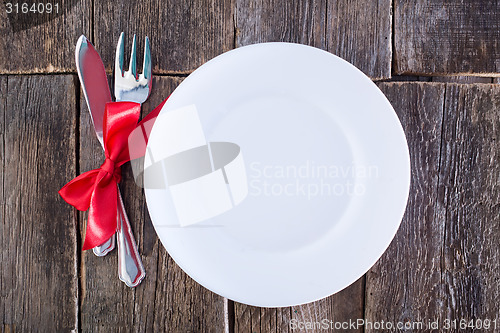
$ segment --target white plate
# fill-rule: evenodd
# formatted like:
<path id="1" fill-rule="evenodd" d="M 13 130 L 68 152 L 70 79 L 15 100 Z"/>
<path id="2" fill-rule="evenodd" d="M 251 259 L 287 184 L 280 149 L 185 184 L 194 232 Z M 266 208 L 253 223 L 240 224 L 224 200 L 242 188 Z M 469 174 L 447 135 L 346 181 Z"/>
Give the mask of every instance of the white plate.
<path id="1" fill-rule="evenodd" d="M 188 226 L 181 225 L 170 188 L 158 189 L 147 188 L 145 192 L 150 215 L 159 238 L 176 263 L 197 282 L 214 292 L 235 301 L 256 306 L 271 307 L 291 306 L 318 300 L 341 290 L 362 276 L 381 256 L 395 235 L 405 210 L 410 182 L 410 164 L 407 143 L 399 120 L 387 99 L 370 79 L 349 63 L 327 52 L 304 45 L 284 43 L 264 43 L 239 48 L 221 55 L 203 65 L 183 81 L 164 105 L 159 117 L 186 107 L 196 110 L 207 142 L 223 141 L 237 144 L 241 149 L 248 192 L 242 202 L 223 213 Z M 153 156 L 165 155 L 165 135 L 171 132 L 169 123 L 158 121 L 153 128 L 148 147 Z M 145 172 L 146 183 L 159 181 L 154 173 Z M 201 211 L 194 205 L 190 208 L 196 213 Z M 189 134 L 180 129 L 176 135 Z"/>

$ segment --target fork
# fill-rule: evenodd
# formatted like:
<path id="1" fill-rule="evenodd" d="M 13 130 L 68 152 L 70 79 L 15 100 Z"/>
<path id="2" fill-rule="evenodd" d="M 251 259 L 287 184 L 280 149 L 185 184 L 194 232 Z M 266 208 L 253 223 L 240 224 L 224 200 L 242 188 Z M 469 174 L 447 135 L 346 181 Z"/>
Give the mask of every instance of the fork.
<path id="1" fill-rule="evenodd" d="M 141 104 L 145 102 L 151 92 L 152 82 L 151 56 L 148 36 L 145 39 L 143 69 L 142 74 L 137 75 L 136 56 L 136 37 L 134 34 L 130 61 L 129 70 L 124 72 L 123 68 L 124 62 L 124 32 L 121 32 L 118 42 L 115 57 L 114 80 L 114 94 L 117 101 L 129 101 Z M 119 197 L 119 204 L 121 208 L 120 221 L 120 225 L 117 232 L 118 246 L 118 265 L 119 277 L 128 287 L 134 287 L 138 285 L 145 276 L 145 271 L 140 257 L 137 248 L 121 197 Z"/>

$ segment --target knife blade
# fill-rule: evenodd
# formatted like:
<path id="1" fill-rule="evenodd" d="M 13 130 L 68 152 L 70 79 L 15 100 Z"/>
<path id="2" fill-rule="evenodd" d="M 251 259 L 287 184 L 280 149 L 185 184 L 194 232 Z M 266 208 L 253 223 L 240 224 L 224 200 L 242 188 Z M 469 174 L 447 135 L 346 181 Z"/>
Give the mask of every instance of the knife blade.
<path id="1" fill-rule="evenodd" d="M 78 75 L 91 117 L 97 137 L 103 147 L 103 122 L 105 107 L 106 103 L 111 102 L 112 99 L 105 70 L 103 63 L 100 56 L 93 46 L 83 34 L 78 40 L 75 51 L 75 58 Z M 113 235 L 107 242 L 93 249 L 94 254 L 98 256 L 104 256 L 115 248 L 115 239 Z"/>
<path id="2" fill-rule="evenodd" d="M 103 145 L 103 121 L 105 104 L 112 101 L 111 95 L 104 66 L 100 56 L 93 46 L 83 34 L 78 40 L 75 53 L 75 57 L 78 75 L 88 107 L 92 117 L 94 128 L 101 145 Z"/>

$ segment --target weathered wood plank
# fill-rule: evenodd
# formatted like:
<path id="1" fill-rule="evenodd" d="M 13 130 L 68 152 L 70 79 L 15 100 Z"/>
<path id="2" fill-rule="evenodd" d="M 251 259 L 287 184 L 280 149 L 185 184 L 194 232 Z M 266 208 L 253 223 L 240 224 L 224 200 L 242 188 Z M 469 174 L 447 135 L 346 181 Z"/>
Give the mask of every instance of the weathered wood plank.
<path id="1" fill-rule="evenodd" d="M 364 318 L 365 304 L 365 276 L 363 276 L 348 287 L 340 292 L 332 296 L 333 309 L 332 314 L 334 322 L 347 323 L 352 321 L 355 322 L 359 319 Z M 341 326 L 337 329 L 334 325 L 334 332 L 348 332 L 352 333 L 359 332 L 359 333 L 363 332 L 362 327 L 356 328 Z"/>
<path id="2" fill-rule="evenodd" d="M 73 76 L 0 76 L 1 153 L 2 159 L 1 170 L 0 261 L 2 265 L 0 272 L 1 299 L 0 303 L 1 331 L 22 332 L 42 331 L 49 332 L 77 330 L 78 294 L 78 283 L 76 259 L 77 243 L 75 210 L 64 202 L 57 192 L 65 181 L 75 176 L 76 158 L 75 142 L 76 114 L 75 82 Z"/>
<path id="3" fill-rule="evenodd" d="M 496 1 L 461 1 L 419 0 L 415 1 L 395 0 L 394 5 L 395 63 L 394 68 L 396 73 L 419 73 L 445 75 L 481 74 L 489 76 L 497 76 L 500 69 L 500 3 Z"/>
<path id="4" fill-rule="evenodd" d="M 276 41 L 300 43 L 326 49 L 326 23 L 325 19 L 326 11 L 326 4 L 327 0 L 316 0 L 304 2 L 296 1 L 281 2 L 276 0 L 236 0 L 236 46 L 238 47 L 261 42 L 272 42 Z"/>
<path id="5" fill-rule="evenodd" d="M 235 312 L 234 332 L 248 332 L 252 333 L 263 332 L 291 332 L 290 323 L 292 316 L 292 310 L 290 307 L 282 308 L 261 308 L 234 302 Z"/>
<path id="6" fill-rule="evenodd" d="M 195 282 L 182 271 L 167 254 L 157 237 L 150 220 L 142 190 L 134 183 L 130 166 L 127 164 L 123 169 L 123 180 L 121 186 L 124 202 L 146 271 L 147 276 L 139 286 L 133 289 L 127 287 L 118 280 L 116 250 L 104 257 L 97 258 L 89 251 L 85 252 L 83 257 L 84 289 L 82 309 L 82 330 L 86 332 L 108 332 L 112 331 L 127 332 L 142 332 L 146 331 L 163 332 L 196 332 L 200 331 L 219 332 L 224 331 L 224 302 L 223 298 L 210 292 Z M 86 171 L 99 166 L 102 161 L 102 149 L 95 138 L 85 102 L 82 97 L 80 151 L 80 172 Z M 168 96 L 181 81 L 181 78 L 156 77 L 153 82 L 154 88 L 150 97 L 143 107 L 143 113 L 148 112 Z"/>
<path id="7" fill-rule="evenodd" d="M 364 278 L 363 276 L 345 289 L 327 298 L 311 303 L 292 308 L 292 316 L 296 323 L 313 323 L 315 328 L 301 328 L 300 326 L 293 332 L 316 332 L 320 331 L 325 332 L 363 332 L 362 327 L 355 329 L 349 327 L 345 329 L 342 328 L 343 323 L 347 323 L 364 317 Z M 335 326 L 336 323 L 342 326 Z"/>
<path id="8" fill-rule="evenodd" d="M 391 76 L 392 47 L 391 16 L 391 0 L 365 1 L 361 0 L 355 1 L 347 0 L 341 1 L 329 0 L 327 4 L 327 50 L 349 61 L 373 79 L 387 78 Z"/>
<path id="9" fill-rule="evenodd" d="M 414 83 L 384 83 L 379 85 L 391 102 L 399 117 L 406 134 L 410 153 L 412 178 L 407 209 L 398 232 L 388 249 L 374 267 L 367 273 L 366 290 L 366 320 L 372 322 L 382 321 L 403 322 L 409 320 L 430 319 L 440 315 L 441 309 L 438 296 L 441 288 L 440 259 L 444 229 L 444 213 L 438 208 L 436 203 L 439 178 L 439 161 L 441 142 L 441 131 L 445 88 L 443 84 Z M 366 327 L 367 332 L 380 331 L 374 328 Z"/>
<path id="10" fill-rule="evenodd" d="M 373 79 L 389 78 L 391 74 L 391 0 L 364 1 L 358 0 L 352 1 L 344 0 L 340 1 L 326 0 L 299 1 L 297 0 L 284 2 L 269 0 L 236 0 L 236 46 L 242 46 L 255 43 L 276 41 L 301 43 L 327 50 L 343 58 L 352 63 Z"/>
<path id="11" fill-rule="evenodd" d="M 499 224 L 500 220 L 500 87 L 493 85 L 480 85 L 448 85 L 446 91 L 444 123 L 449 125 L 444 127 L 441 154 L 439 204 L 445 208 L 445 217 L 444 234 L 441 264 L 442 272 L 444 319 L 482 319 L 489 318 L 499 320 L 498 303 L 500 296 L 500 249 L 498 243 L 500 236 Z"/>
<path id="12" fill-rule="evenodd" d="M 422 320 L 424 331 L 429 321 L 439 320 L 440 328 L 444 328 L 445 320 L 478 319 L 498 319 L 497 302 L 500 292 L 498 282 L 500 267 L 498 218 L 500 211 L 500 146 L 498 139 L 500 120 L 500 87 L 491 84 L 457 85 L 398 83 L 380 85 L 392 102 L 399 115 L 407 134 L 412 162 L 412 183 L 407 211 L 399 231 L 389 249 L 367 275 L 366 294 L 366 313 L 368 321 L 415 322 Z"/>
<path id="13" fill-rule="evenodd" d="M 12 1 L 6 1 L 2 4 L 0 14 L 0 69 L 0 73 L 31 73 L 64 72 L 75 72 L 74 57 L 74 48 L 78 37 L 82 34 L 90 35 L 92 0 L 61 0 L 50 2 L 52 6 L 52 13 L 48 15 L 45 7 L 44 14 L 29 12 L 23 14 L 23 4 L 26 3 L 31 10 L 34 3 L 40 11 L 39 3 L 49 3 L 45 1 L 39 1 L 27 0 L 22 2 Z M 13 3 L 12 13 L 7 14 L 7 3 Z M 20 12 L 16 14 L 16 3 Z"/>
<path id="14" fill-rule="evenodd" d="M 95 44 L 101 55 L 108 70 L 112 70 L 116 45 L 120 32 L 124 31 L 126 35 L 126 53 L 130 52 L 133 34 L 137 34 L 139 55 L 143 53 L 143 40 L 146 35 L 150 38 L 152 55 L 153 73 L 186 73 L 192 71 L 205 62 L 218 55 L 234 47 L 234 33 L 233 12 L 231 0 L 217 1 L 155 1 L 151 0 L 138 2 L 121 0 L 112 2 L 106 1 L 95 1 Z"/>
<path id="15" fill-rule="evenodd" d="M 347 288 L 334 295 L 318 301 L 298 306 L 282 308 L 259 308 L 235 302 L 235 332 L 315 332 L 319 331 L 330 332 L 362 332 L 362 328 L 357 329 L 335 329 L 335 322 L 342 323 L 356 320 L 364 317 L 364 276 Z M 316 325 L 316 329 L 311 329 L 309 325 Z"/>

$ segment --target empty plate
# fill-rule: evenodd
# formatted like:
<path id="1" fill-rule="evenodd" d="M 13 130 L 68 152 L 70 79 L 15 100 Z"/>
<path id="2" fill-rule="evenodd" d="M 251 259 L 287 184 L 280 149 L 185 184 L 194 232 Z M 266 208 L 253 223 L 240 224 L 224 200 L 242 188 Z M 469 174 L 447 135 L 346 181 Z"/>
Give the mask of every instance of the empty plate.
<path id="1" fill-rule="evenodd" d="M 358 279 L 374 264 L 387 248 L 398 228 L 405 210 L 410 182 L 410 164 L 407 143 L 400 122 L 389 102 L 373 82 L 355 67 L 340 58 L 322 50 L 304 45 L 284 43 L 266 43 L 242 47 L 223 54 L 202 65 L 182 82 L 166 102 L 151 132 L 145 166 L 145 192 L 150 215 L 161 242 L 178 265 L 197 282 L 214 292 L 235 301 L 256 306 L 277 307 L 296 305 L 317 300 L 339 291 Z"/>

